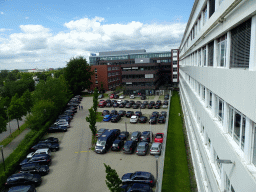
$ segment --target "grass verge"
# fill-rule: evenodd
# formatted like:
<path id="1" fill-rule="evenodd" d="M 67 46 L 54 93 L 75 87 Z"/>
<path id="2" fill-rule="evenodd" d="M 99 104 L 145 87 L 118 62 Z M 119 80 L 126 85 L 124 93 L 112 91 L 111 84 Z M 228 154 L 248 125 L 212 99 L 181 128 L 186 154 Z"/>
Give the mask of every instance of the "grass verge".
<path id="1" fill-rule="evenodd" d="M 97 114 L 96 118 L 96 122 L 100 122 L 103 121 L 104 116 L 102 116 L 102 112 L 96 112 Z"/>
<path id="2" fill-rule="evenodd" d="M 186 191 L 187 192 L 191 191 L 189 171 L 185 144 L 183 132 L 183 125 L 182 116 L 178 115 L 182 113 L 181 110 L 180 101 L 178 93 L 175 91 L 173 94 L 170 106 L 169 121 L 167 139 L 166 146 L 164 169 L 162 187 L 162 192 L 172 192 L 170 191 L 178 192 L 182 192 Z"/>
<path id="3" fill-rule="evenodd" d="M 1 140 L 0 145 L 3 145 L 4 147 L 6 146 L 13 140 L 21 133 L 27 128 L 27 124 L 25 122 L 24 124 L 20 126 L 20 130 L 17 129 L 16 131 L 12 132 L 12 134 L 7 137 L 2 141 Z"/>

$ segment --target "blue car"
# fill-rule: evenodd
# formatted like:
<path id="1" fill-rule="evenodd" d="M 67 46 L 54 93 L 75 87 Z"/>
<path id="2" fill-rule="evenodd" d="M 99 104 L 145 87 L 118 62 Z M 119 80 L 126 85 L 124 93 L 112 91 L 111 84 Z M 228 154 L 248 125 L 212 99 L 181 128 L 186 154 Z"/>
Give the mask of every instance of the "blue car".
<path id="1" fill-rule="evenodd" d="M 105 115 L 103 119 L 104 122 L 107 122 L 111 120 L 112 116 L 113 115 Z"/>

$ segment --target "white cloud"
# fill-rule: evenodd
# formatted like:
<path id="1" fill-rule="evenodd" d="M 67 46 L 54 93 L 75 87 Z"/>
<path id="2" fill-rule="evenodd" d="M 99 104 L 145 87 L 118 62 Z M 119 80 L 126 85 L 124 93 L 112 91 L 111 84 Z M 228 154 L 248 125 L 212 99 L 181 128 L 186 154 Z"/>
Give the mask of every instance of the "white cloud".
<path id="1" fill-rule="evenodd" d="M 0 12 L 1 15 L 5 14 L 3 13 L 5 12 Z"/>
<path id="2" fill-rule="evenodd" d="M 88 59 L 90 53 L 93 52 L 121 50 L 140 49 L 145 49 L 149 52 L 162 51 L 169 51 L 174 48 L 178 48 L 186 25 L 185 23 L 168 23 L 160 24 L 158 23 L 146 24 L 136 21 L 126 23 L 104 24 L 104 18 L 98 17 L 92 18 L 94 19 L 84 18 L 64 23 L 64 26 L 68 29 L 53 35 L 50 29 L 46 28 L 41 25 L 20 25 L 21 33 L 14 33 L 10 35 L 8 39 L 1 39 L 0 52 L 1 63 L 11 63 L 18 68 L 30 68 L 22 65 L 33 66 L 36 62 L 38 67 L 43 66 L 54 67 L 65 66 L 67 61 L 72 57 L 78 56 L 82 55 Z"/>

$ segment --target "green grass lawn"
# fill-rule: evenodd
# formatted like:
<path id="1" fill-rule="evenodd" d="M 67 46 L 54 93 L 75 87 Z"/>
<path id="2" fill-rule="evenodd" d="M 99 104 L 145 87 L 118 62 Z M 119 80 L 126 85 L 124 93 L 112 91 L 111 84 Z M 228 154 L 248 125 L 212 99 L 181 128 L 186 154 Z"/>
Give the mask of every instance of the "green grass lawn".
<path id="1" fill-rule="evenodd" d="M 102 112 L 97 112 L 97 117 L 96 122 L 100 122 L 103 121 L 104 116 L 102 116 Z"/>
<path id="2" fill-rule="evenodd" d="M 182 114 L 180 103 L 180 99 L 178 93 L 175 91 L 172 97 L 170 109 L 169 120 L 167 139 L 166 146 L 165 158 L 163 178 L 162 187 L 162 192 L 189 192 L 191 191 L 189 171 L 188 166 L 187 159 L 186 150 L 183 132 L 182 116 L 179 116 L 179 114 Z"/>

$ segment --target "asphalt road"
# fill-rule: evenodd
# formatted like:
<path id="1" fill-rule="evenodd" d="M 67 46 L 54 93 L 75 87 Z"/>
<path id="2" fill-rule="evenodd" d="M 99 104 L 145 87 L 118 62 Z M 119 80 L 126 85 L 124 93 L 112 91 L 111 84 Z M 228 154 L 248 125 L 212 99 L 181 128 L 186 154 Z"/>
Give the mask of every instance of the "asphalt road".
<path id="1" fill-rule="evenodd" d="M 109 191 L 105 183 L 106 176 L 104 164 L 105 163 L 115 169 L 120 177 L 121 178 L 123 174 L 136 171 L 146 171 L 150 172 L 156 177 L 156 160 L 154 156 L 146 155 L 148 156 L 138 156 L 135 154 L 124 154 L 121 152 L 114 152 L 110 151 L 104 155 L 97 154 L 90 150 L 91 144 L 91 132 L 89 128 L 89 123 L 86 122 L 85 117 L 89 114 L 88 110 L 92 105 L 92 98 L 86 97 L 82 100 L 81 104 L 85 109 L 78 111 L 71 123 L 71 128 L 65 133 L 55 133 L 47 135 L 49 136 L 57 136 L 60 140 L 60 150 L 53 154 L 52 163 L 49 174 L 43 177 L 41 185 L 37 189 L 38 192 L 69 192 L 73 191 L 80 192 L 105 192 Z M 111 129 L 118 128 L 124 131 L 125 129 L 125 118 L 123 117 L 121 123 L 101 122 L 97 123 L 97 128 L 107 128 Z M 129 132 L 150 130 L 150 126 L 148 123 L 144 124 L 130 124 L 127 117 L 127 128 Z M 158 125 L 152 125 L 152 129 L 153 133 L 162 132 L 164 131 L 164 125 L 156 124 Z M 142 114 L 150 114 L 154 111 L 163 111 L 163 109 L 156 110 L 154 109 L 143 109 Z M 102 111 L 107 108 L 102 108 L 97 111 Z M 113 108 L 109 108 L 111 111 Z"/>

